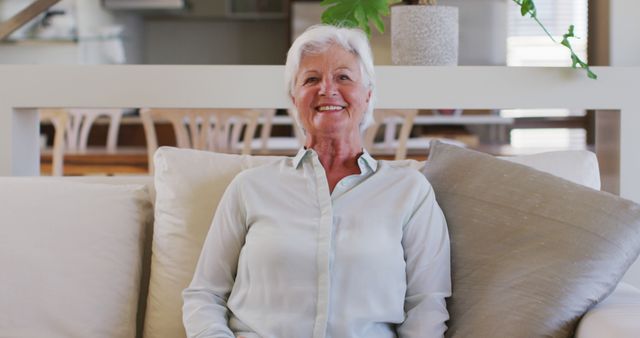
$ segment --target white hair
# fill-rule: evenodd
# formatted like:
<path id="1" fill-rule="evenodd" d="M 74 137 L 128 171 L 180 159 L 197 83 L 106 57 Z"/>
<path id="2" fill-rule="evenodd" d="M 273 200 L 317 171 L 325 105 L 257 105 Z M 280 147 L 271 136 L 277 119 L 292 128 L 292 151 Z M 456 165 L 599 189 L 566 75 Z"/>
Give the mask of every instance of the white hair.
<path id="1" fill-rule="evenodd" d="M 362 30 L 355 28 L 338 27 L 331 25 L 325 25 L 321 24 L 310 27 L 294 41 L 287 54 L 287 58 L 285 66 L 285 89 L 289 97 L 292 97 L 295 85 L 295 81 L 299 68 L 302 57 L 308 53 L 320 53 L 327 49 L 331 46 L 337 44 L 347 51 L 353 53 L 358 59 L 363 80 L 365 85 L 371 92 L 371 96 L 364 114 L 363 120 L 360 125 L 361 132 L 373 122 L 373 113 L 375 97 L 375 78 L 372 53 L 367 36 Z M 304 130 L 299 118 L 299 114 L 295 106 L 290 110 L 299 127 Z"/>

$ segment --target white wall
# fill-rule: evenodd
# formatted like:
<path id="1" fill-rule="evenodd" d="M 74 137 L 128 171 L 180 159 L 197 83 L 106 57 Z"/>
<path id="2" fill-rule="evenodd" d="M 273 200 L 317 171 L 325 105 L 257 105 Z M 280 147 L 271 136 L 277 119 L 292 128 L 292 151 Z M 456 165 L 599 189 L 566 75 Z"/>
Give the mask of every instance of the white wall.
<path id="1" fill-rule="evenodd" d="M 638 35 L 640 32 L 640 20 L 638 20 L 638 13 L 640 13 L 640 1 L 634 0 L 610 0 L 610 58 L 611 66 L 640 66 L 640 38 Z"/>
<path id="2" fill-rule="evenodd" d="M 638 35 L 640 32 L 640 21 L 637 17 L 640 12 L 640 1 L 634 0 L 610 0 L 610 62 L 611 66 L 640 66 L 640 38 Z M 640 287 L 640 258 L 629 270 L 623 279 L 632 284 Z M 623 129 L 625 124 L 630 123 L 636 127 L 640 125 L 640 118 L 636 118 L 636 120 L 631 122 L 621 121 Z M 621 195 L 626 195 L 625 191 L 632 189 L 623 181 L 621 184 Z M 625 162 L 629 160 L 621 157 L 621 169 L 624 173 Z M 635 116 L 640 116 L 640 109 L 636 109 L 629 113 Z M 633 141 L 633 147 L 637 149 L 640 141 Z M 626 141 L 624 136 L 623 136 L 622 142 Z M 633 175 L 638 175 L 636 171 Z"/>
<path id="3" fill-rule="evenodd" d="M 508 6 L 507 0 L 439 0 L 438 4 L 458 7 L 459 11 L 460 32 L 459 39 L 459 65 L 506 65 L 507 41 L 507 10 L 512 9 L 513 6 Z"/>

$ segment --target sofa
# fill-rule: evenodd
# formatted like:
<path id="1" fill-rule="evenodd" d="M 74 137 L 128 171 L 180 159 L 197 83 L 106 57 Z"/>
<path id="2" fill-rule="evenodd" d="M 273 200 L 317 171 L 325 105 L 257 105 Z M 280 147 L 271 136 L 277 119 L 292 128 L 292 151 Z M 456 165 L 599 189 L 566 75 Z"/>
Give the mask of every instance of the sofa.
<path id="1" fill-rule="evenodd" d="M 276 157 L 218 154 L 200 151 L 161 147 L 155 155 L 155 177 L 0 177 L 0 266 L 0 337 L 185 337 L 181 322 L 181 291 L 188 284 L 216 206 L 228 183 L 243 169 L 275 161 Z M 640 290 L 624 282 L 617 284 L 625 271 L 590 271 L 589 277 L 598 287 L 605 284 L 599 277 L 606 275 L 608 285 L 586 305 L 568 332 L 579 338 L 638 337 L 640 328 Z M 592 153 L 584 151 L 565 151 L 494 160 L 527 166 L 570 182 L 596 190 L 600 188 L 597 161 Z M 498 328 L 511 324 L 506 320 L 489 329 L 496 334 L 477 333 L 470 336 L 504 336 Z M 408 160 L 400 163 L 421 170 L 426 163 Z M 524 336 L 538 336 L 543 334 L 528 332 Z M 485 314 L 491 310 L 488 306 L 478 313 Z M 627 271 L 628 263 L 617 269 Z M 454 277 L 454 299 L 457 291 Z M 514 318 L 513 325 L 522 325 Z M 452 333 L 452 337 L 463 335 Z"/>

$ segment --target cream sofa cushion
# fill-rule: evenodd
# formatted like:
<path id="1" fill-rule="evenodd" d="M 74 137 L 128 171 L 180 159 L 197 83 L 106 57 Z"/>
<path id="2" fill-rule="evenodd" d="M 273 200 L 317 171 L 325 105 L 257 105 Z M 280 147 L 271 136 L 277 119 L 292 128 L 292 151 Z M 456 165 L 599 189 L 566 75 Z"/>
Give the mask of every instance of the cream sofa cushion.
<path id="1" fill-rule="evenodd" d="M 576 333 L 576 337 L 585 338 L 604 338 L 608 337 L 621 338 L 637 338 L 639 334 L 638 325 L 638 321 L 640 318 L 640 297 L 638 297 L 639 290 L 625 283 L 620 283 L 614 292 L 606 299 L 593 308 L 581 319 Z"/>
<path id="2" fill-rule="evenodd" d="M 174 338 L 186 336 L 182 321 L 182 301 L 181 292 L 191 281 L 203 243 L 220 199 L 230 181 L 242 170 L 256 166 L 274 162 L 281 157 L 262 156 L 234 155 L 166 147 L 160 147 L 154 155 L 156 196 L 154 234 L 152 248 L 151 274 L 144 331 L 144 337 L 150 338 L 170 337 Z"/>
<path id="3" fill-rule="evenodd" d="M 147 192 L 143 185 L 126 185 L 118 186 L 68 182 L 43 178 L 25 178 L 5 177 L 0 179 L 0 215 L 3 215 L 0 235 L 0 337 L 84 337 L 131 338 L 136 336 L 136 318 L 139 293 L 144 227 L 151 214 Z"/>

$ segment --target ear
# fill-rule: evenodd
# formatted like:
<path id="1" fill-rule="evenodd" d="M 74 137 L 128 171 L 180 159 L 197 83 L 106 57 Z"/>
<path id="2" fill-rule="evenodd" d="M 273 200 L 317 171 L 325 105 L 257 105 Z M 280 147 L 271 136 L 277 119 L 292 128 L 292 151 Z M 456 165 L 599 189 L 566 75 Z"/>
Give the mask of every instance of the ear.
<path id="1" fill-rule="evenodd" d="M 290 97 L 291 101 L 295 107 L 295 97 L 292 95 L 288 96 Z"/>
<path id="2" fill-rule="evenodd" d="M 367 95 L 366 103 L 369 103 L 371 98 L 372 92 L 371 88 L 370 90 L 369 88 Z"/>

